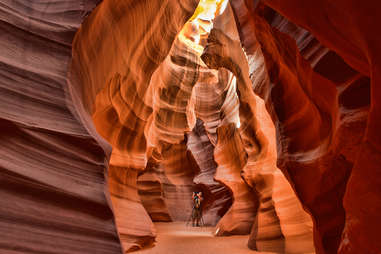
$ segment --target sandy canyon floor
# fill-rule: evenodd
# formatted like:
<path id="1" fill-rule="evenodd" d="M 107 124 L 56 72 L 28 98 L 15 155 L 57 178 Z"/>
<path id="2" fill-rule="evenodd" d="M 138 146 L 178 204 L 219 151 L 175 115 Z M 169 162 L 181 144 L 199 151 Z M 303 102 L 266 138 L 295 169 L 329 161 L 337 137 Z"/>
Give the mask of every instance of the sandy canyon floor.
<path id="1" fill-rule="evenodd" d="M 213 227 L 198 227 L 186 226 L 184 222 L 177 222 L 173 223 L 154 223 L 157 230 L 157 238 L 154 246 L 137 251 L 132 253 L 143 254 L 216 254 L 214 253 L 223 254 L 255 254 L 259 253 L 264 254 L 272 254 L 276 252 L 259 252 L 248 249 L 247 244 L 249 235 L 243 236 L 213 237 Z M 295 241 L 288 243 L 293 250 L 289 253 L 301 253 L 296 250 L 304 245 L 303 239 L 295 239 Z M 314 253 L 313 251 L 308 254 Z"/>

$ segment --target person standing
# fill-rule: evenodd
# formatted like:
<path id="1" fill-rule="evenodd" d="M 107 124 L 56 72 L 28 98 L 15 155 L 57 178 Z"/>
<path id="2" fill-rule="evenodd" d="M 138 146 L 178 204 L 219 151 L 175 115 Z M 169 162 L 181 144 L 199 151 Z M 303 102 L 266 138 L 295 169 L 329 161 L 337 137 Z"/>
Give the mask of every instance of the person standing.
<path id="1" fill-rule="evenodd" d="M 202 214 L 201 203 L 203 199 L 202 194 L 202 192 L 193 192 L 192 196 L 193 200 L 192 219 L 192 224 L 193 228 L 196 224 L 197 227 L 201 225 L 200 224 L 202 220 Z"/>

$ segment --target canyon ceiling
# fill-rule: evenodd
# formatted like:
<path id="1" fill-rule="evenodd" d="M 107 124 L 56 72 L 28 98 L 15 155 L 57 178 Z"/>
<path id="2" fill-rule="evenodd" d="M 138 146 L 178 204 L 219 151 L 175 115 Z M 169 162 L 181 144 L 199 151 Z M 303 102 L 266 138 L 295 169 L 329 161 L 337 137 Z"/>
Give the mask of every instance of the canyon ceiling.
<path id="1" fill-rule="evenodd" d="M 214 226 L 216 236 L 249 235 L 248 249 L 281 253 L 358 254 L 377 254 L 381 252 L 380 221 L 381 201 L 381 64 L 380 3 L 376 1 L 335 0 L 308 1 L 298 0 L 218 0 L 122 0 L 42 1 L 0 0 L 0 253 L 94 253 L 107 254 L 133 251 L 152 244 L 157 236 L 153 222 L 187 221 L 191 209 L 190 198 L 193 191 L 200 190 L 204 193 L 204 219 L 207 225 Z M 291 239 L 303 239 L 305 244 L 298 247 L 287 245 Z"/>

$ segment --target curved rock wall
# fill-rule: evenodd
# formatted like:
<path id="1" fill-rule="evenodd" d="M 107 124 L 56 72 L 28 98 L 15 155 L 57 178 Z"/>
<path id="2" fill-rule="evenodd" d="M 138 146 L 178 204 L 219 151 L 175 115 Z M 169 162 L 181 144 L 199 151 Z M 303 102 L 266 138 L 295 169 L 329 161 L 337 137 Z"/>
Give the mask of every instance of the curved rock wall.
<path id="1" fill-rule="evenodd" d="M 222 216 L 225 214 L 232 204 L 232 198 L 231 191 L 223 183 L 217 182 L 214 178 L 218 166 L 214 158 L 214 152 L 215 148 L 210 140 L 203 121 L 198 118 L 196 125 L 192 132 L 187 135 L 187 145 L 200 169 L 192 180 L 196 185 L 196 189 L 200 189 L 203 193 L 204 200 L 202 204 L 203 215 L 203 219 L 206 225 L 211 225 L 215 226 Z"/>
<path id="2" fill-rule="evenodd" d="M 6 231 L 0 245 L 3 252 L 74 253 L 121 253 L 121 243 L 125 252 L 150 244 L 156 235 L 151 220 L 186 220 L 192 207 L 188 200 L 196 188 L 205 192 L 205 218 L 208 224 L 217 224 L 216 235 L 250 234 L 249 247 L 256 250 L 305 253 L 312 250 L 310 242 L 312 222 L 302 207 L 312 216 L 316 253 L 378 253 L 381 248 L 378 233 L 381 192 L 378 174 L 381 155 L 379 88 L 381 40 L 377 34 L 380 5 L 377 1 L 322 1 L 315 3 L 298 0 L 234 1 L 214 22 L 214 29 L 209 35 L 214 14 L 222 12 L 227 1 L 221 1 L 205 15 L 199 8 L 181 32 L 184 25 L 194 12 L 198 1 L 130 1 L 104 0 L 85 21 L 86 16 L 101 1 L 31 2 L 1 0 L 0 8 L 1 51 L 0 60 L 0 163 L 1 171 L 0 210 L 2 230 Z M 306 239 L 306 245 L 296 247 L 290 244 L 290 239 Z M 84 20 L 73 43 L 73 35 Z M 70 61 L 69 81 L 66 76 Z"/>
<path id="3" fill-rule="evenodd" d="M 247 156 L 238 131 L 234 123 L 229 123 L 231 124 L 220 126 L 217 130 L 218 142 L 214 152 L 215 160 L 218 164 L 217 171 L 215 176 L 216 180 L 223 182 L 232 191 L 234 200 L 232 206 L 216 226 L 216 235 L 243 234 L 249 234 L 255 217 L 257 205 L 256 196 L 244 181 L 241 176 L 241 172 L 247 161 Z"/>
<path id="4" fill-rule="evenodd" d="M 246 55 L 241 48 L 238 33 L 227 32 L 217 25 L 211 33 L 202 58 L 210 67 L 215 68 L 223 67 L 229 69 L 237 78 L 237 91 L 240 103 L 239 110 L 241 125 L 239 129 L 241 142 L 247 155 L 247 162 L 240 172 L 243 179 L 254 191 L 259 197 L 259 205 L 251 231 L 251 236 L 249 242 L 249 247 L 256 250 L 282 252 L 312 252 L 312 225 L 310 217 L 304 212 L 290 186 L 285 180 L 276 165 L 275 129 L 270 117 L 266 111 L 263 100 L 254 94 L 255 87 L 249 78 L 249 73 L 257 72 L 250 77 L 262 84 L 268 84 L 267 71 L 263 69 L 264 63 L 261 51 L 257 54 L 259 58 L 254 61 L 251 55 Z M 299 249 L 289 242 L 296 238 L 305 240 L 305 244 L 301 244 Z"/>
<path id="5" fill-rule="evenodd" d="M 301 1 L 282 2 L 272 1 L 255 2 L 257 9 L 251 2 L 237 1 L 233 5 L 241 32 L 240 36 L 247 54 L 252 56 L 252 79 L 256 93 L 265 99 L 267 108 L 276 124 L 278 140 L 278 165 L 289 180 L 305 208 L 311 213 L 314 223 L 314 240 L 317 253 L 356 253 L 360 252 L 375 253 L 381 249 L 377 244 L 376 223 L 370 223 L 371 218 L 377 222 L 375 210 L 360 211 L 360 198 L 367 208 L 378 199 L 365 198 L 364 193 L 372 192 L 379 197 L 373 186 L 378 186 L 375 167 L 379 156 L 374 148 L 379 144 L 378 135 L 373 130 L 380 123 L 376 120 L 377 110 L 377 90 L 370 92 L 369 88 L 378 79 L 368 74 L 377 72 L 377 65 L 372 60 L 380 51 L 374 46 L 377 39 L 369 40 L 372 24 L 363 22 L 372 20 L 376 24 L 377 16 L 373 10 L 381 8 L 376 2 L 369 2 L 360 6 L 352 2 L 338 1 L 334 3 L 323 2 L 318 5 Z M 257 46 L 260 46 L 270 78 L 270 84 L 254 77 L 259 67 L 254 65 L 260 54 Z M 345 22 L 350 15 L 351 25 Z M 374 181 L 369 181 L 369 177 L 373 174 Z M 347 43 L 354 40 L 360 43 Z M 370 237 L 365 240 L 362 236 Z"/>
<path id="6" fill-rule="evenodd" d="M 148 213 L 152 221 L 168 222 L 172 221 L 168 208 L 165 201 L 164 192 L 164 185 L 166 178 L 164 173 L 160 168 L 158 162 L 155 158 L 155 156 L 151 156 L 147 163 L 147 165 L 144 171 L 145 172 L 141 172 L 137 179 L 138 193 L 145 209 Z"/>
<path id="7" fill-rule="evenodd" d="M 146 168 L 147 162 L 155 151 L 160 153 L 154 160 L 160 160 L 163 156 L 162 149 L 150 135 L 150 127 L 160 125 L 160 117 L 164 117 L 166 123 L 177 123 L 167 119 L 173 115 L 164 110 L 157 112 L 158 107 L 153 103 L 157 90 L 154 82 L 159 80 L 155 77 L 164 78 L 166 74 L 151 77 L 154 72 L 161 74 L 163 68 L 158 68 L 168 55 L 176 36 L 186 21 L 193 13 L 197 5 L 197 1 L 128 1 L 108 0 L 102 2 L 83 24 L 77 34 L 73 43 L 73 57 L 70 75 L 70 93 L 76 100 L 75 108 L 79 118 L 84 122 L 91 133 L 95 136 L 99 134 L 113 147 L 110 159 L 109 185 L 118 231 L 125 251 L 129 251 L 139 248 L 152 242 L 155 236 L 155 232 L 151 219 L 142 204 L 142 200 L 148 208 L 147 200 L 142 199 L 138 194 L 138 177 Z M 167 212 L 166 202 L 162 202 L 162 211 Z M 110 151 L 110 147 L 103 141 L 104 148 Z M 152 217 L 153 210 L 148 210 Z M 158 147 L 153 149 L 152 143 Z M 103 139 L 98 137 L 100 144 Z M 169 141 L 161 137 L 162 141 Z"/>
<path id="8" fill-rule="evenodd" d="M 114 254 L 122 252 L 112 212 L 107 201 L 106 179 L 104 173 L 107 167 L 105 153 L 95 140 L 69 110 L 73 103 L 69 97 L 65 101 L 66 75 L 71 56 L 71 43 L 75 33 L 86 16 L 99 1 L 40 1 L 36 2 L 16 1 L 1 1 L 0 6 L 0 156 L 0 221 L 1 227 L 0 253 L 61 253 L 74 254 L 93 253 L 95 248 L 100 253 Z"/>

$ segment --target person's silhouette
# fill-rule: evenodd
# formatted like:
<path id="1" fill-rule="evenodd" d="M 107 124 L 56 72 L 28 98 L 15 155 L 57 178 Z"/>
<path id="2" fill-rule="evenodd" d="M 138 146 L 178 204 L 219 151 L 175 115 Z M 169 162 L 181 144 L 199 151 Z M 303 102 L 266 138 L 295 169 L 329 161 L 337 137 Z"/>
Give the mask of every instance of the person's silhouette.
<path id="1" fill-rule="evenodd" d="M 193 192 L 192 196 L 193 200 L 192 219 L 192 226 L 200 226 L 200 223 L 202 218 L 202 214 L 201 203 L 203 199 L 202 194 L 202 192 Z"/>

